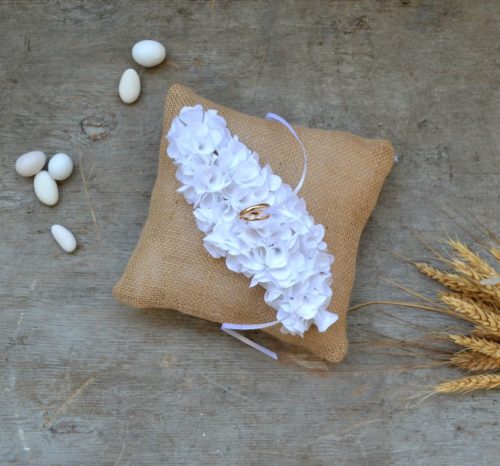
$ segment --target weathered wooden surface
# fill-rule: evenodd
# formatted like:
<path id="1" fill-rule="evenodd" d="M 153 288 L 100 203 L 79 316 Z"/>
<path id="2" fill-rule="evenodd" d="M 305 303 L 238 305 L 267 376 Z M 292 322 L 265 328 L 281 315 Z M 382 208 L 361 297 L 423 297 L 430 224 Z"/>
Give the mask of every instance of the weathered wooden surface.
<path id="1" fill-rule="evenodd" d="M 387 183 L 375 213 L 363 237 L 353 303 L 376 299 L 409 299 L 382 279 L 384 275 L 430 293 L 430 284 L 393 254 L 394 250 L 418 259 L 427 254 L 412 234 L 417 231 L 429 239 L 449 233 L 469 240 L 482 234 L 475 219 L 498 231 L 499 206 L 498 1 L 233 1 L 59 1 L 45 2 L 4 0 L 0 2 L 0 139 L 1 143 L 0 320 L 1 364 L 0 463 L 44 465 L 140 465 L 145 464 L 272 465 L 494 465 L 500 457 L 498 392 L 455 397 L 432 397 L 416 406 L 414 396 L 440 380 L 461 374 L 453 369 L 414 368 L 432 362 L 427 354 L 413 356 L 379 344 L 384 336 L 400 339 L 418 338 L 426 331 L 457 324 L 445 317 L 417 311 L 381 307 L 355 311 L 349 318 L 350 354 L 342 365 L 329 365 L 285 348 L 278 364 L 220 333 L 216 326 L 171 312 L 131 310 L 114 302 L 110 290 L 123 269 L 145 219 L 156 170 L 162 103 L 168 85 L 178 80 L 208 97 L 258 116 L 273 110 L 300 124 L 348 130 L 368 136 L 391 138 L 401 159 Z M 71 153 L 78 165 L 74 174 L 62 187 L 60 204 L 50 209 L 36 201 L 31 182 L 15 175 L 15 156 L 34 148 Z M 167 44 L 169 62 L 151 70 L 140 69 L 144 89 L 139 103 L 127 107 L 117 98 L 117 82 L 124 68 L 134 66 L 129 51 L 135 41 L 150 36 Z M 67 224 L 78 236 L 79 249 L 73 256 L 64 255 L 49 235 L 51 223 Z M 257 339 L 276 348 L 275 342 L 258 335 Z"/>

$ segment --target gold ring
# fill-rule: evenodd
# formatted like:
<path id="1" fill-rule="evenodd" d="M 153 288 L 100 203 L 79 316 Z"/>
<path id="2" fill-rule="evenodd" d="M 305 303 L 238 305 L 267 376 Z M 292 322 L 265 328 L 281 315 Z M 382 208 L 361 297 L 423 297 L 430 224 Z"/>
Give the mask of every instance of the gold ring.
<path id="1" fill-rule="evenodd" d="M 244 209 L 239 214 L 240 219 L 248 221 L 259 221 L 264 220 L 270 217 L 270 214 L 264 214 L 265 210 L 271 206 L 265 202 L 261 204 L 257 204 Z"/>

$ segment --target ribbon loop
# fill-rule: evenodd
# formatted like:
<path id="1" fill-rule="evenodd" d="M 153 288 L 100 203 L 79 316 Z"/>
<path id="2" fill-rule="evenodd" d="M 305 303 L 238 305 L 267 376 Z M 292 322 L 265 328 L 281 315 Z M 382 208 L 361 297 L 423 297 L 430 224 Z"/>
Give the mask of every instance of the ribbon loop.
<path id="1" fill-rule="evenodd" d="M 267 113 L 265 118 L 271 121 L 275 121 L 285 126 L 297 141 L 302 151 L 304 164 L 302 174 L 298 184 L 293 191 L 295 195 L 297 194 L 302 187 L 305 180 L 307 174 L 308 156 L 304 146 L 300 138 L 294 129 L 285 119 L 278 115 L 271 112 Z"/>

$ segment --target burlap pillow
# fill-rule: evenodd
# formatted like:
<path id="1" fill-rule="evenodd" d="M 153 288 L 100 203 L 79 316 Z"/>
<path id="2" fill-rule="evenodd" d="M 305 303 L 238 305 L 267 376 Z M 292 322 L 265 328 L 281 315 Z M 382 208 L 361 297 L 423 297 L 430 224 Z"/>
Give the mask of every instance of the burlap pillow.
<path id="1" fill-rule="evenodd" d="M 262 163 L 269 163 L 275 173 L 291 186 L 295 186 L 301 175 L 303 161 L 299 146 L 290 133 L 280 124 L 240 113 L 200 97 L 187 87 L 176 84 L 170 88 L 166 99 L 157 178 L 151 199 L 149 214 L 138 243 L 121 278 L 113 290 L 114 295 L 120 302 L 139 308 L 175 309 L 188 314 L 219 323 L 226 322 L 251 324 L 275 320 L 276 311 L 264 304 L 262 287 L 249 288 L 249 279 L 227 269 L 223 259 L 212 259 L 203 246 L 203 234 L 197 229 L 192 208 L 176 190 L 179 186 L 172 161 L 166 155 L 166 135 L 173 119 L 183 107 L 198 104 L 215 109 L 226 119 L 230 130 L 251 149 L 260 154 Z M 277 325 L 263 330 L 281 339 L 304 347 L 319 356 L 333 362 L 340 361 L 347 352 L 346 315 L 355 274 L 357 248 L 361 233 L 375 205 L 384 181 L 391 169 L 394 158 L 392 145 L 387 141 L 366 139 L 344 132 L 313 129 L 297 127 L 296 130 L 307 150 L 309 158 L 308 173 L 300 195 L 306 200 L 309 213 L 326 228 L 325 239 L 330 252 L 336 257 L 333 267 L 333 299 L 329 309 L 339 315 L 339 320 L 324 333 L 317 332 L 315 325 L 301 337 L 281 334 Z"/>

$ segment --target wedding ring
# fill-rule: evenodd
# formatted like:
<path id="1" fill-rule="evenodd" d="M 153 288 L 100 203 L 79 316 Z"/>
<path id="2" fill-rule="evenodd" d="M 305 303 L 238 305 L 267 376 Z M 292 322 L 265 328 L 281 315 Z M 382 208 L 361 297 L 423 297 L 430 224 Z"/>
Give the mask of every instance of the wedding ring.
<path id="1" fill-rule="evenodd" d="M 267 219 L 270 217 L 270 214 L 265 214 L 265 210 L 271 206 L 265 202 L 261 204 L 257 204 L 244 209 L 239 214 L 240 219 L 248 221 L 259 221 Z"/>

